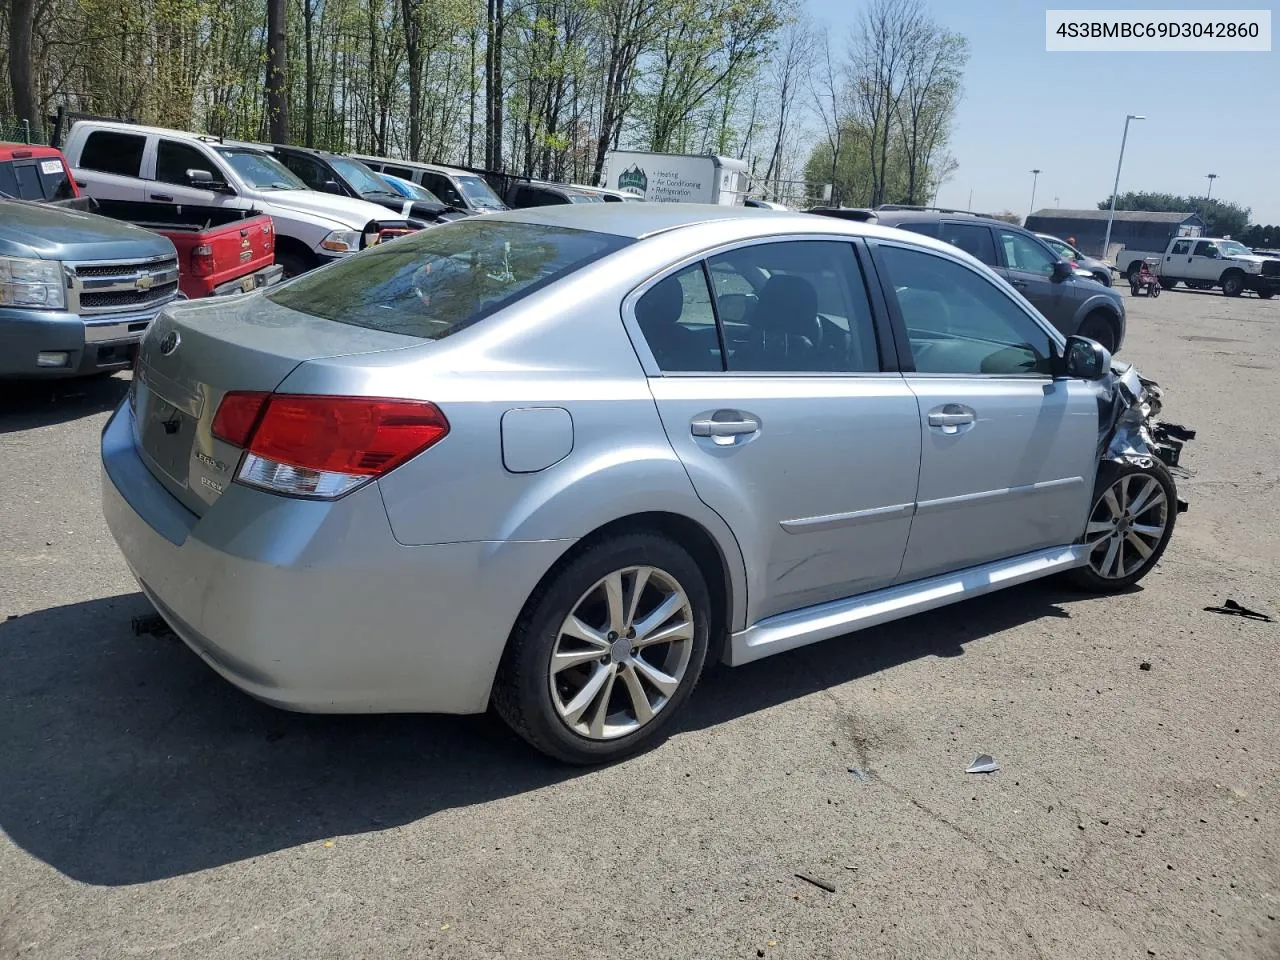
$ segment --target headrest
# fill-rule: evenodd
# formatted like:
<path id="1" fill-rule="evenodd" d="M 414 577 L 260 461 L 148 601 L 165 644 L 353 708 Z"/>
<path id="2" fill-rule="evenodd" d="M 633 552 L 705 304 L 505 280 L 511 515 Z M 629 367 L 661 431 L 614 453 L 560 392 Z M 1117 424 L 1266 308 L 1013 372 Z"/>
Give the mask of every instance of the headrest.
<path id="1" fill-rule="evenodd" d="M 774 275 L 767 280 L 759 294 L 755 315 L 759 317 L 766 332 L 772 333 L 815 337 L 819 332 L 817 317 L 817 295 L 813 285 L 803 278 L 786 275 Z"/>
<path id="2" fill-rule="evenodd" d="M 636 304 L 635 311 L 638 322 L 645 328 L 673 325 L 680 321 L 683 311 L 683 291 L 677 276 L 672 276 L 664 279 L 644 294 Z"/>

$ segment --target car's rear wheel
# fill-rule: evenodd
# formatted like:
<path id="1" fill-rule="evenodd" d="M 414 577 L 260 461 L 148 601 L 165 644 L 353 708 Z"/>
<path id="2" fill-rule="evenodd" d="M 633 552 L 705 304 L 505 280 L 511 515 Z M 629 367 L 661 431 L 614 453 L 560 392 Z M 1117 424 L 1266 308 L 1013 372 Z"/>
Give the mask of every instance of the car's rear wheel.
<path id="1" fill-rule="evenodd" d="M 541 751 L 568 763 L 585 764 L 616 760 L 639 751 L 658 739 L 692 692 L 706 660 L 711 626 L 709 589 L 696 562 L 681 546 L 661 535 L 640 532 L 620 535 L 593 545 L 569 561 L 530 599 L 509 641 L 495 681 L 493 703 L 498 713 L 517 733 Z"/>
<path id="2" fill-rule="evenodd" d="M 1166 289 L 1174 289 L 1177 285 L 1179 281 L 1175 279 L 1160 278 L 1159 285 Z"/>
<path id="3" fill-rule="evenodd" d="M 1077 332 L 1081 336 L 1089 338 L 1096 341 L 1110 352 L 1115 353 L 1117 336 L 1115 325 L 1106 315 L 1100 312 L 1095 312 L 1088 315 L 1082 322 Z"/>
<path id="4" fill-rule="evenodd" d="M 1158 460 L 1145 460 L 1140 463 L 1106 461 L 1100 467 L 1091 508 L 1082 542 L 1088 549 L 1088 564 L 1073 571 L 1071 576 L 1076 585 L 1091 592 L 1108 593 L 1126 589 L 1141 580 L 1158 562 L 1172 536 L 1177 510 L 1176 488 L 1166 468 Z"/>

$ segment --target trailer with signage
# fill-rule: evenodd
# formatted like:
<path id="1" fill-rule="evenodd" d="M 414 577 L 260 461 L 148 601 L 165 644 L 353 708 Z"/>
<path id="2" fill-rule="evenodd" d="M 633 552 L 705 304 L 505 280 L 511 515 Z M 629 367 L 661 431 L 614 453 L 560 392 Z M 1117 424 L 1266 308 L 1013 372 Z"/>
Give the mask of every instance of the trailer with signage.
<path id="1" fill-rule="evenodd" d="M 685 155 L 612 150 L 606 157 L 603 187 L 630 195 L 649 202 L 683 202 L 742 206 L 748 193 L 749 177 L 747 164 L 739 159 L 708 155 Z"/>

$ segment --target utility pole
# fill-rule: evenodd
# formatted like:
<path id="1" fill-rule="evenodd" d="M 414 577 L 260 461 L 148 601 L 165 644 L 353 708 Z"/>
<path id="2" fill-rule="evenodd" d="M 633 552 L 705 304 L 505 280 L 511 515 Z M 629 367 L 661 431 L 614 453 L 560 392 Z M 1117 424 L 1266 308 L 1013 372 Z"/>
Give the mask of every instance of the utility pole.
<path id="1" fill-rule="evenodd" d="M 1105 260 L 1108 254 L 1117 199 L 1118 187 L 1123 160 L 1124 151 L 1127 139 L 1127 132 L 1130 121 L 1135 120 L 1144 120 L 1146 116 L 1136 115 L 1127 115 L 1126 117 L 1117 167 L 1117 171 L 1111 199 L 1110 208 L 1105 235 L 1102 256 Z"/>
<path id="2" fill-rule="evenodd" d="M 1206 202 L 1211 198 L 1213 182 L 1218 176 L 1216 173 L 1210 173 L 1205 176 L 1209 182 L 1208 191 L 1206 195 Z"/>
<path id="3" fill-rule="evenodd" d="M 1038 176 L 1041 170 L 1037 168 L 1030 171 L 1033 175 L 1033 185 L 1031 195 L 1031 201 L 1029 213 L 1029 216 L 1034 213 L 1035 207 L 1035 201 L 1036 185 L 1038 180 Z"/>

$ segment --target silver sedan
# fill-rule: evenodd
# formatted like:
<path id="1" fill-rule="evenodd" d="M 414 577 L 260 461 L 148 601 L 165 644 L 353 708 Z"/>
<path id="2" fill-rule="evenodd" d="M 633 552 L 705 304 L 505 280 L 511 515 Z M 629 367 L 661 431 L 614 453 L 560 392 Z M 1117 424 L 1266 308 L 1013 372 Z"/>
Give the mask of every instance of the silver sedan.
<path id="1" fill-rule="evenodd" d="M 1173 531 L 1178 501 L 1169 469 L 1188 433 L 1158 423 L 1159 391 L 1090 340 L 1061 337 L 1012 287 L 957 248 L 912 233 L 801 214 L 672 204 L 613 204 L 527 209 L 457 222 L 388 243 L 265 292 L 168 308 L 144 337 L 131 391 L 102 434 L 104 514 L 144 593 L 177 634 L 218 673 L 253 696 L 288 709 L 322 712 L 498 712 L 533 746 L 571 763 L 606 761 L 637 751 L 667 731 L 711 659 L 735 665 L 1047 575 L 1065 573 L 1090 591 L 1118 591 L 1140 580 L 1157 562 Z"/>

